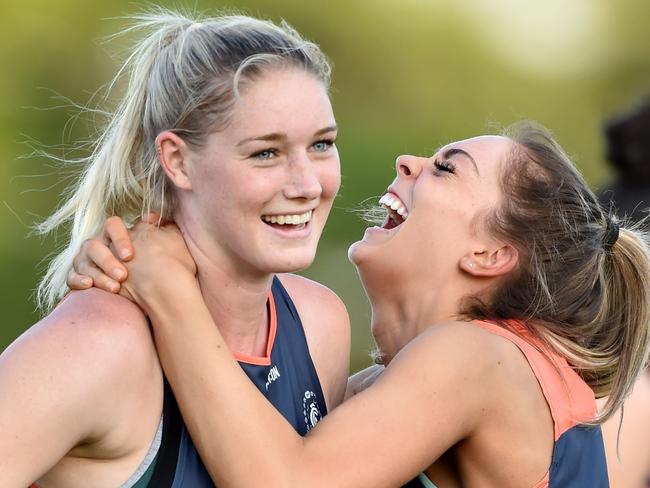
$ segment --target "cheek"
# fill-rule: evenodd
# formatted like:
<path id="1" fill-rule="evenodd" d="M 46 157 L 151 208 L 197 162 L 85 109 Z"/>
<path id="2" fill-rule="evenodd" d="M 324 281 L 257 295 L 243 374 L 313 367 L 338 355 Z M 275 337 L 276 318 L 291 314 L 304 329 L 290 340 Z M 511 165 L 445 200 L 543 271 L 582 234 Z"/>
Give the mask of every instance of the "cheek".
<path id="1" fill-rule="evenodd" d="M 318 175 L 318 178 L 322 188 L 322 198 L 329 199 L 334 198 L 338 192 L 341 182 L 341 178 L 340 165 L 338 159 L 334 162 L 328 163 L 321 168 Z"/>
<path id="2" fill-rule="evenodd" d="M 283 183 L 283 173 L 278 171 L 260 171 L 259 169 L 252 171 L 242 171 L 225 179 L 218 189 L 220 196 L 226 206 L 250 210 L 255 212 L 259 212 L 261 207 L 265 205 L 282 191 Z"/>

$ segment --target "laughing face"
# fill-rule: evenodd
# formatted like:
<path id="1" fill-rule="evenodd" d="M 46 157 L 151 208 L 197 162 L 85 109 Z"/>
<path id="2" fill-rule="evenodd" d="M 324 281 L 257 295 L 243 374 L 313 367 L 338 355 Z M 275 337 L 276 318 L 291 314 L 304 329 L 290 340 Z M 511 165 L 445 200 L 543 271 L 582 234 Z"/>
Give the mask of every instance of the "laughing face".
<path id="1" fill-rule="evenodd" d="M 508 138 L 496 136 L 483 136 L 448 144 L 431 157 L 401 156 L 396 161 L 397 176 L 379 202 L 388 210 L 385 225 L 368 228 L 362 240 L 352 245 L 348 257 L 358 268 L 366 289 L 379 280 L 406 289 L 424 285 L 431 286 L 433 280 L 444 285 L 458 274 L 463 261 L 477 257 L 488 249 L 489 236 L 481 224 L 481 217 L 496 207 L 500 199 L 499 170 L 512 143 Z"/>
<path id="2" fill-rule="evenodd" d="M 340 183 L 339 159 L 335 144 L 336 124 L 326 88 L 310 74 L 300 69 L 277 68 L 243 85 L 229 124 L 224 130 L 211 134 L 202 149 L 190 153 L 188 171 L 191 190 L 178 192 L 181 215 L 202 252 L 244 273 L 273 273 L 299 270 L 311 264 L 314 258 L 318 241 Z"/>

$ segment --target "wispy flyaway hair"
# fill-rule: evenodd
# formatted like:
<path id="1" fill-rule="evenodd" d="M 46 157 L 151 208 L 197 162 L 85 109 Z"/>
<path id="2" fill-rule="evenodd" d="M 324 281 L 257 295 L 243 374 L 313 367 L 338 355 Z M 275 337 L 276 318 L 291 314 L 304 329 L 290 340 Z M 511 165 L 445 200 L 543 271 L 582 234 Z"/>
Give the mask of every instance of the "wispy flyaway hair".
<path id="1" fill-rule="evenodd" d="M 164 9 L 157 9 L 149 13 L 132 17 L 133 23 L 122 33 L 137 36 L 138 40 L 110 86 L 117 87 L 119 80 L 126 78 L 126 86 L 121 101 L 98 138 L 78 180 L 61 206 L 36 229 L 41 233 L 47 233 L 66 223 L 71 223 L 70 237 L 63 251 L 52 260 L 37 292 L 37 302 L 41 308 L 49 309 L 67 290 L 65 280 L 73 259 L 85 241 L 100 231 L 107 217 L 116 215 L 131 223 L 149 210 L 159 212 L 162 217 L 170 217 L 174 208 L 173 191 L 167 183 L 155 151 L 155 140 L 158 134 L 167 130 L 179 135 L 191 148 L 200 148 L 210 133 L 218 131 L 228 124 L 239 90 L 270 68 L 302 68 L 329 88 L 330 68 L 328 60 L 316 45 L 303 39 L 297 32 L 284 23 L 279 26 L 271 22 L 244 16 L 232 15 L 209 18 L 195 18 Z"/>

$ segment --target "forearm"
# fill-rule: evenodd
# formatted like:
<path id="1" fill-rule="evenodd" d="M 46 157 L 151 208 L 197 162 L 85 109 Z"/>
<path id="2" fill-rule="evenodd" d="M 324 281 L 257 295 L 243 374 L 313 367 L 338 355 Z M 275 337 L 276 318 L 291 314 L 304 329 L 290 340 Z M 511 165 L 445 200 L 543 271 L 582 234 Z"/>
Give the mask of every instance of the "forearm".
<path id="1" fill-rule="evenodd" d="M 213 321 L 197 288 L 185 288 L 182 296 L 177 295 L 179 287 L 175 287 L 175 300 L 163 300 L 159 306 L 151 308 L 150 317 L 154 325 L 155 338 L 163 368 L 173 389 L 187 426 L 213 480 L 221 486 L 290 486 L 289 475 L 295 476 L 296 472 L 290 464 L 299 462 L 303 440 L 251 383 L 233 357 Z"/>
<path id="2" fill-rule="evenodd" d="M 284 488 L 308 485 L 314 487 L 401 486 L 453 445 L 473 432 L 479 402 L 470 402 L 457 387 L 460 375 L 465 379 L 468 357 L 475 355 L 442 343 L 437 347 L 422 341 L 391 363 L 391 371 L 385 371 L 377 384 L 356 395 L 321 421 L 305 438 L 301 438 L 251 383 L 232 356 L 215 325 L 198 289 L 188 291 L 182 286 L 175 286 L 174 300 L 167 300 L 149 314 L 153 323 L 161 361 L 173 388 L 190 433 L 213 480 L 220 486 L 262 486 Z M 411 374 L 417 370 L 427 374 Z M 179 331 L 180 324 L 187 325 Z"/>

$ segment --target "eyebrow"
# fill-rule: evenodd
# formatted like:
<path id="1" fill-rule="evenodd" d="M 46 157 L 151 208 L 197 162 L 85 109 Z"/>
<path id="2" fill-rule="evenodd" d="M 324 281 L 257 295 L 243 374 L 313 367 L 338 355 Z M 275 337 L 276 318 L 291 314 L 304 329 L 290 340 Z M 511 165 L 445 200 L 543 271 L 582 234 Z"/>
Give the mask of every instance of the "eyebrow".
<path id="1" fill-rule="evenodd" d="M 285 133 L 271 133 L 259 136 L 256 136 L 244 139 L 237 143 L 236 147 L 240 147 L 250 142 L 259 141 L 277 141 L 286 140 L 287 138 Z M 319 130 L 314 134 L 314 137 L 317 137 L 323 134 L 336 131 L 339 129 L 336 125 L 332 125 Z"/>
<path id="2" fill-rule="evenodd" d="M 457 154 L 463 155 L 469 159 L 473 165 L 475 172 L 480 176 L 477 165 L 473 157 L 467 152 L 459 148 L 450 148 L 443 153 L 442 156 L 444 159 L 448 159 Z"/>

